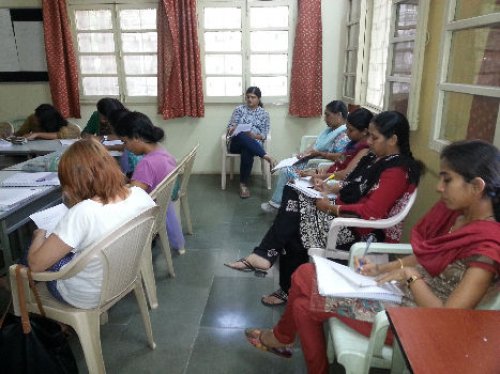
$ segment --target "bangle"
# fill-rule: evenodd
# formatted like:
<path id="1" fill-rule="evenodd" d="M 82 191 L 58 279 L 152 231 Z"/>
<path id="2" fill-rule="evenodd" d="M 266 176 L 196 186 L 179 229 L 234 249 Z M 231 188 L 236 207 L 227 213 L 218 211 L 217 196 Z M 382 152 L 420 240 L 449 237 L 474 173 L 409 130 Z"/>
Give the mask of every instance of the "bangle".
<path id="1" fill-rule="evenodd" d="M 410 287 L 410 285 L 417 281 L 418 280 L 422 280 L 423 278 L 422 276 L 414 275 L 413 275 L 406 279 L 407 286 Z"/>
<path id="2" fill-rule="evenodd" d="M 336 216 L 338 217 L 340 214 L 340 210 L 341 206 L 339 205 L 337 205 L 337 209 Z"/>
<path id="3" fill-rule="evenodd" d="M 398 262 L 399 260 L 400 265 L 400 269 L 403 269 L 404 268 L 404 264 L 401 258 L 397 258 Z"/>

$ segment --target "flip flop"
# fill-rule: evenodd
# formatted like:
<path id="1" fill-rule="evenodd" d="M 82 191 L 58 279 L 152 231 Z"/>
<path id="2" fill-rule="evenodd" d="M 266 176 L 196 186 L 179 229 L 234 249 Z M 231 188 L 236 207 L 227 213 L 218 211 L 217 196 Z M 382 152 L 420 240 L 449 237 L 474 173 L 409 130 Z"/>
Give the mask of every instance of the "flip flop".
<path id="1" fill-rule="evenodd" d="M 246 259 L 247 258 L 243 258 L 236 260 L 235 263 L 241 263 L 245 266 L 243 268 L 239 268 L 229 263 L 224 263 L 224 266 L 226 266 L 230 268 L 238 271 L 247 272 L 255 272 L 256 277 L 265 277 L 267 274 L 267 270 L 265 269 L 255 267 L 249 263 Z"/>
<path id="2" fill-rule="evenodd" d="M 278 290 L 272 293 L 261 298 L 261 303 L 266 306 L 273 307 L 285 304 L 287 302 L 288 298 L 288 294 L 283 291 L 282 289 L 278 289 Z M 274 297 L 280 300 L 280 302 L 275 303 L 271 303 L 264 300 L 268 297 Z"/>
<path id="3" fill-rule="evenodd" d="M 250 328 L 245 330 L 245 335 L 249 343 L 259 350 L 266 352 L 272 353 L 281 357 L 286 358 L 291 358 L 293 353 L 291 348 L 288 346 L 277 348 L 270 347 L 266 345 L 261 341 L 260 337 L 263 331 L 259 329 Z"/>
<path id="4" fill-rule="evenodd" d="M 250 192 L 247 186 L 244 185 L 240 185 L 240 198 L 245 199 L 250 197 Z"/>

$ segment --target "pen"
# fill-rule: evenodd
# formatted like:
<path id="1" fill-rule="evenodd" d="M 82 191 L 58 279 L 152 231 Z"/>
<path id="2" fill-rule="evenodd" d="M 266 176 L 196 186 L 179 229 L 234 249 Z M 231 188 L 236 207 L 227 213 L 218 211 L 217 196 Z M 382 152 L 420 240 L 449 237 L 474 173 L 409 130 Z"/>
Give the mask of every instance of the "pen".
<path id="1" fill-rule="evenodd" d="M 357 261 L 359 262 L 358 266 L 357 271 L 360 272 L 362 267 L 364 264 L 362 260 L 367 254 L 371 244 L 374 241 L 375 237 L 373 234 L 370 234 L 366 242 L 366 247 L 364 251 L 363 256 Z"/>
<path id="2" fill-rule="evenodd" d="M 325 179 L 324 178 L 323 183 L 327 183 L 326 182 L 335 178 L 335 174 L 333 173 Z"/>

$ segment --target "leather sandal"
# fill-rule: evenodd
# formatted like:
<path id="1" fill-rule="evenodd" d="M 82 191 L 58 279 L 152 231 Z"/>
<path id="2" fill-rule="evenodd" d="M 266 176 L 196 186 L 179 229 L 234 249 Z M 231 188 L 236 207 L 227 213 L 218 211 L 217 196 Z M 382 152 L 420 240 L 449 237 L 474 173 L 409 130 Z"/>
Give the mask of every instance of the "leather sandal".
<path id="1" fill-rule="evenodd" d="M 284 291 L 281 289 L 279 289 L 274 292 L 261 298 L 261 303 L 266 306 L 272 307 L 282 305 L 286 303 L 288 299 L 288 294 Z M 265 299 L 270 297 L 274 297 L 274 298 L 278 299 L 278 302 L 269 302 Z"/>
<path id="2" fill-rule="evenodd" d="M 259 329 L 249 328 L 245 330 L 245 335 L 249 343 L 253 345 L 256 348 L 262 351 L 272 353 L 281 357 L 286 358 L 291 358 L 293 353 L 290 345 L 286 345 L 282 347 L 277 348 L 275 347 L 271 347 L 267 345 L 262 342 L 261 337 L 263 330 Z"/>

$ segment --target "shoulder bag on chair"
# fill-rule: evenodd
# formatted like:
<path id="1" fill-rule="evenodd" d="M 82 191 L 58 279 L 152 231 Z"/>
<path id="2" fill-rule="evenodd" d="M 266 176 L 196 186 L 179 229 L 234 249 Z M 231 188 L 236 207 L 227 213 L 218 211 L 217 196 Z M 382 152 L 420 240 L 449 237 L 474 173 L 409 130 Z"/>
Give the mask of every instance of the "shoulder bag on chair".
<path id="1" fill-rule="evenodd" d="M 30 287 L 35 296 L 41 315 L 28 314 L 26 304 L 24 288 L 20 273 L 22 265 L 18 265 L 16 269 L 16 278 L 21 318 L 9 313 L 5 313 L 0 321 L 0 363 L 1 371 L 8 373 L 24 373 L 28 374 L 39 373 L 77 373 L 78 370 L 74 356 L 60 325 L 56 322 L 44 317 L 45 313 L 35 286 L 28 268 L 28 276 Z"/>

